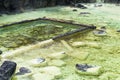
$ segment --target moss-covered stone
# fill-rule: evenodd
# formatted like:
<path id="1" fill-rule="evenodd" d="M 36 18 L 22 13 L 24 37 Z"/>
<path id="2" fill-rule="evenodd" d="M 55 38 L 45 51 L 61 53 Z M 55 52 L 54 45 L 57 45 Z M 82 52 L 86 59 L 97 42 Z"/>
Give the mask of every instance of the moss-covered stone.
<path id="1" fill-rule="evenodd" d="M 57 67 L 64 66 L 66 63 L 64 61 L 60 60 L 53 60 L 49 61 L 48 65 L 53 66 L 59 66 Z"/>

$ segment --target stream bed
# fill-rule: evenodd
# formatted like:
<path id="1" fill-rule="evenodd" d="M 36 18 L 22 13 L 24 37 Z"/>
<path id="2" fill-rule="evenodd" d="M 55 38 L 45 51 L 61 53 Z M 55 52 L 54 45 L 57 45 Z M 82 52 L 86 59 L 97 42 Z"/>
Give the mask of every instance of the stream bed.
<path id="1" fill-rule="evenodd" d="M 46 46 L 41 47 L 37 45 L 40 42 L 51 39 L 52 38 L 57 35 L 65 33 L 81 27 L 79 26 L 75 26 L 68 24 L 61 23 L 48 21 L 44 21 L 40 20 L 41 21 L 35 21 L 22 24 L 19 24 L 3 28 L 0 28 L 0 47 L 3 52 L 8 53 L 10 51 L 14 52 L 16 50 L 21 53 L 17 55 L 15 55 L 8 57 L 2 57 L 0 61 L 9 60 L 13 61 L 17 63 L 17 69 L 15 75 L 14 75 L 12 80 L 119 80 L 120 68 L 119 70 L 120 62 L 119 64 L 120 59 L 119 58 L 120 54 L 119 45 L 119 41 L 120 37 L 118 37 L 118 33 L 111 29 L 107 29 L 107 36 L 98 36 L 94 35 L 92 31 L 91 31 L 84 33 L 80 33 L 71 37 L 56 41 L 53 41 L 52 44 L 44 45 Z M 90 73 L 85 71 L 77 72 L 80 70 L 76 69 L 76 64 L 85 64 L 94 66 L 98 66 L 101 67 L 100 72 L 93 68 L 91 72 Z M 34 46 L 34 49 L 30 48 L 29 50 L 23 51 L 21 50 L 25 49 L 24 50 L 31 45 L 36 45 L 38 46 Z"/>

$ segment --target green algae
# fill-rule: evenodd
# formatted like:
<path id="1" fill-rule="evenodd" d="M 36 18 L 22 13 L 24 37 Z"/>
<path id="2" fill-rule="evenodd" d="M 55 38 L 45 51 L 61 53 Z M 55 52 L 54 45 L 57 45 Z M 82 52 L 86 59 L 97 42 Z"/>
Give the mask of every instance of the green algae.
<path id="1" fill-rule="evenodd" d="M 68 19 L 72 19 L 78 22 L 80 22 L 90 24 L 95 24 L 98 26 L 106 26 L 107 28 L 107 33 L 108 35 L 104 37 L 98 37 L 96 36 L 91 32 L 84 34 L 80 34 L 76 36 L 70 38 L 66 40 L 68 43 L 69 44 L 72 46 L 71 44 L 73 42 L 80 42 L 99 43 L 99 48 L 94 47 L 87 44 L 85 46 L 75 47 L 71 47 L 74 49 L 72 50 L 76 50 L 80 52 L 85 52 L 89 53 L 89 54 L 85 60 L 81 60 L 77 58 L 68 55 L 66 58 L 62 59 L 62 60 L 67 64 L 59 67 L 61 70 L 62 75 L 59 76 L 54 78 L 53 80 L 118 80 L 120 79 L 119 74 L 120 76 L 120 68 L 119 70 L 120 62 L 120 58 L 119 60 L 120 52 L 119 48 L 120 43 L 119 38 L 120 40 L 120 34 L 116 32 L 116 28 L 119 28 L 119 25 L 120 19 L 118 19 L 119 17 L 119 13 L 116 13 L 116 11 L 107 11 L 105 7 L 101 8 L 82 10 L 78 9 L 78 12 L 74 13 L 75 12 L 69 12 L 73 10 L 72 9 L 67 7 L 63 7 L 59 9 L 59 12 L 56 13 L 56 9 L 58 11 L 58 7 L 56 8 L 57 7 L 51 9 L 50 11 L 48 7 L 45 12 L 43 8 L 41 11 L 38 10 L 38 12 L 42 12 L 43 13 L 37 13 L 37 11 L 33 12 L 30 12 L 33 14 L 28 14 L 26 13 L 22 14 L 18 15 L 19 17 L 22 16 L 21 18 L 23 18 L 25 14 L 27 14 L 28 16 L 30 15 L 35 15 L 35 16 L 31 16 L 32 18 L 34 17 L 34 19 L 36 15 L 35 14 L 37 14 L 37 16 L 41 16 L 41 14 L 44 14 L 50 17 Z M 62 43 L 58 41 L 59 42 L 55 42 L 53 45 L 47 46 L 43 48 L 36 47 L 36 49 L 25 52 L 23 54 L 8 59 L 16 61 L 18 65 L 16 73 L 18 71 L 19 67 L 23 66 L 23 65 L 30 68 L 32 70 L 33 74 L 39 74 L 39 69 L 43 68 L 41 67 L 36 68 L 34 67 L 30 67 L 31 63 L 30 64 L 30 60 L 40 57 L 42 57 L 46 58 L 49 63 L 51 60 L 48 56 L 47 58 L 48 55 L 59 52 L 64 51 L 67 53 L 65 54 L 71 54 L 71 53 Z M 102 66 L 103 70 L 103 72 L 98 76 L 88 75 L 82 75 L 76 72 L 75 64 L 86 64 L 84 63 L 92 65 Z M 24 34 L 20 32 L 23 30 L 26 34 L 27 30 L 27 28 L 25 32 L 23 28 L 27 25 L 31 26 L 32 25 L 41 25 L 38 20 L 38 23 L 27 23 L 22 26 L 23 25 L 19 26 L 17 24 L 16 28 L 14 27 L 10 29 L 9 28 L 11 27 L 5 29 L 1 29 L 0 33 L 1 33 L 1 39 L 3 39 L 3 36 L 7 37 L 6 36 L 10 33 L 8 31 L 10 30 L 16 33 L 17 31 L 23 35 Z M 33 77 L 25 76 L 24 77 L 20 76 L 16 79 L 19 80 L 34 80 Z M 77 15 L 82 11 L 88 11 L 92 13 L 92 14 L 87 16 L 87 17 L 83 15 Z M 67 31 L 68 31 L 69 28 L 67 24 L 64 30 Z M 46 24 L 43 20 L 42 25 L 43 25 Z M 77 52 L 75 51 L 73 51 L 72 54 L 74 54 Z M 51 21 L 50 23 L 47 23 L 47 25 L 51 25 Z M 3 32 L 4 33 L 5 31 L 5 35 L 2 35 Z M 47 64 L 46 66 L 52 66 L 48 64 Z M 58 26 L 58 23 L 54 24 Z M 66 12 L 62 14 L 61 15 L 62 12 Z M 4 22 L 4 21 L 1 21 L 1 23 Z M 13 20 L 17 20 L 19 19 L 15 19 Z M 5 21 L 7 22 L 9 22 L 10 21 Z M 54 12 L 51 11 L 54 10 Z M 43 38 L 46 39 L 48 38 Z"/>
<path id="2" fill-rule="evenodd" d="M 5 47 L 8 48 L 12 49 L 22 46 L 29 44 L 34 43 L 38 41 L 41 41 L 49 39 L 60 34 L 62 34 L 66 32 L 74 30 L 78 28 L 79 28 L 81 27 L 70 25 L 71 24 L 67 24 L 56 22 L 41 20 L 37 20 L 39 21 L 35 21 L 21 24 L 15 25 L 10 26 L 3 28 L 0 29 L 0 45 Z"/>
<path id="3" fill-rule="evenodd" d="M 119 58 L 120 54 L 118 53 L 116 53 L 118 48 L 119 44 L 116 43 L 118 42 L 112 42 L 114 43 L 112 44 L 111 45 L 112 40 L 116 39 L 116 41 L 117 41 L 118 37 L 114 35 L 117 35 L 116 32 L 112 33 L 112 36 L 110 32 L 114 30 L 112 30 L 108 29 L 109 33 L 108 31 L 109 36 L 111 36 L 111 38 L 107 37 L 98 37 L 92 34 L 92 32 L 85 34 L 84 36 L 79 34 L 79 37 L 73 37 L 69 40 L 66 41 L 69 43 L 76 41 L 82 41 L 94 42 L 98 42 L 102 45 L 98 45 L 102 48 L 96 48 L 88 45 L 80 47 L 73 47 L 72 46 L 73 50 L 77 50 L 81 52 L 88 52 L 89 54 L 89 55 L 86 60 L 81 60 L 77 58 L 68 55 L 66 58 L 62 59 L 61 59 L 67 64 L 59 67 L 61 70 L 62 75 L 59 76 L 54 78 L 53 80 L 114 80 L 118 78 L 120 73 L 119 69 L 118 69 L 120 65 L 119 62 Z M 67 49 L 65 47 L 62 43 L 58 42 L 55 42 L 54 44 L 48 47 L 41 48 L 37 47 L 33 50 L 32 51 L 24 52 L 24 54 L 20 55 L 19 54 L 19 58 L 15 57 L 12 59 L 10 60 L 13 60 L 17 62 L 18 64 L 18 66 L 24 65 L 28 67 L 32 64 L 28 61 L 35 58 L 37 57 L 35 56 L 40 57 L 44 57 L 49 60 L 47 61 L 50 62 L 50 58 L 49 57 L 45 57 L 51 54 L 56 53 L 61 51 L 65 51 L 68 54 L 70 54 L 70 51 Z M 99 75 L 98 76 L 81 74 L 77 73 L 75 68 L 75 64 L 84 64 L 84 63 L 92 65 L 101 66 L 103 70 L 103 72 Z M 33 72 L 33 74 L 36 74 L 37 71 L 43 67 L 34 68 L 36 67 L 30 67 L 30 68 Z M 72 54 L 75 54 L 75 51 L 73 51 Z M 89 40 L 87 39 L 91 37 L 91 40 Z M 52 66 L 50 65 L 49 64 L 45 66 Z M 22 63 L 23 61 L 25 62 L 24 63 Z M 25 59 L 25 61 L 24 61 L 24 57 Z M 26 77 L 25 80 L 27 80 Z M 56 59 L 51 59 L 54 60 Z M 77 54 L 76 56 L 78 56 Z M 111 52 L 113 53 L 110 53 Z"/>

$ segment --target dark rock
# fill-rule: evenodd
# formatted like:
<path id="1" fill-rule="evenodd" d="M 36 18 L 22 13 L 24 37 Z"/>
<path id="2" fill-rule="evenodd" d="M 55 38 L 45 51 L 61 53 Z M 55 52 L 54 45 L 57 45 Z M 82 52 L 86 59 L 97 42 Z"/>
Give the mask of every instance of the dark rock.
<path id="1" fill-rule="evenodd" d="M 22 67 L 18 70 L 22 73 L 29 73 L 32 72 L 28 69 L 24 67 Z"/>
<path id="2" fill-rule="evenodd" d="M 117 30 L 117 32 L 120 32 L 120 30 Z"/>
<path id="3" fill-rule="evenodd" d="M 73 9 L 74 12 L 78 11 L 76 10 L 78 9 Z"/>
<path id="4" fill-rule="evenodd" d="M 18 73 L 15 74 L 17 75 L 23 75 L 27 73 L 31 73 L 31 71 L 25 67 L 22 67 L 20 68 Z"/>
<path id="5" fill-rule="evenodd" d="M 0 55 L 3 53 L 0 49 Z"/>
<path id="6" fill-rule="evenodd" d="M 0 70 L 0 80 L 11 80 L 11 78 L 13 75 L 16 69 L 16 65 L 18 65 L 14 62 L 10 61 L 6 61 L 1 65 Z"/>
<path id="7" fill-rule="evenodd" d="M 86 64 L 76 64 L 76 68 L 79 70 L 84 71 L 82 72 L 86 72 L 88 68 L 90 68 L 94 67 Z"/>
<path id="8" fill-rule="evenodd" d="M 83 9 L 87 9 L 87 7 L 80 3 L 75 4 L 75 8 L 76 7 Z"/>

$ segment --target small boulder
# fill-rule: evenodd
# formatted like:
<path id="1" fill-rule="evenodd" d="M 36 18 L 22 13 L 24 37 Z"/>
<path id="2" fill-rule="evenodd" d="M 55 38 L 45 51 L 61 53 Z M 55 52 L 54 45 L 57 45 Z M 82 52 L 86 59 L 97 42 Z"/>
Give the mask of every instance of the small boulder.
<path id="1" fill-rule="evenodd" d="M 75 65 L 77 73 L 85 75 L 100 75 L 102 72 L 102 67 L 100 66 L 93 66 L 86 64 L 76 64 L 76 67 Z"/>
<path id="2" fill-rule="evenodd" d="M 71 10 L 75 12 L 78 10 L 76 9 Z"/>
<path id="3" fill-rule="evenodd" d="M 31 69 L 30 71 L 29 69 L 25 67 L 22 67 L 20 68 L 18 73 L 15 74 L 18 75 L 23 75 L 27 73 L 31 73 Z"/>
<path id="4" fill-rule="evenodd" d="M 11 79 L 15 72 L 17 64 L 15 62 L 9 61 L 4 61 L 0 68 L 0 80 L 11 80 Z"/>

